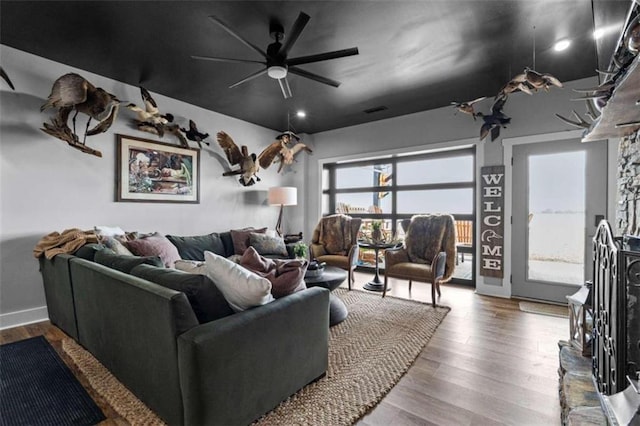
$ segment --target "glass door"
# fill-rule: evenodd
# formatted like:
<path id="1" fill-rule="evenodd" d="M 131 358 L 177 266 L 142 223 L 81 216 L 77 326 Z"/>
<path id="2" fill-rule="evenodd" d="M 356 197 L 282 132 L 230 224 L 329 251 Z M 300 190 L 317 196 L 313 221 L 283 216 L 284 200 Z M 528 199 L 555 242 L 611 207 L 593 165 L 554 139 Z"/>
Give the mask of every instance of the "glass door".
<path id="1" fill-rule="evenodd" d="M 606 211 L 606 144 L 597 142 L 591 143 L 582 143 L 578 140 L 572 140 L 513 146 L 513 211 L 512 296 L 566 303 L 566 296 L 575 292 L 578 287 L 591 277 L 591 241 L 598 221 Z"/>

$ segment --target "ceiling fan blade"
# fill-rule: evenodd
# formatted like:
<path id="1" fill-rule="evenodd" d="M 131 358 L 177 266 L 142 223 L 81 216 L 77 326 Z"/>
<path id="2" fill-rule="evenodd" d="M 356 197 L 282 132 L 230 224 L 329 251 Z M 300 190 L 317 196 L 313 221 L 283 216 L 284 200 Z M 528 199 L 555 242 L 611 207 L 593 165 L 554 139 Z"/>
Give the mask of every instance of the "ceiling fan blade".
<path id="1" fill-rule="evenodd" d="M 229 86 L 229 88 L 233 88 L 237 86 L 253 79 L 267 73 L 267 69 L 266 68 L 256 72 Z"/>
<path id="2" fill-rule="evenodd" d="M 208 17 L 217 24 L 231 35 L 247 46 L 261 55 L 266 59 L 267 57 L 266 52 L 250 42 L 238 34 L 233 30 L 225 24 L 225 23 L 215 16 L 212 15 Z"/>
<path id="3" fill-rule="evenodd" d="M 311 17 L 303 12 L 300 12 L 289 33 L 285 38 L 285 42 L 280 51 L 285 57 L 300 35 L 304 29 Z"/>
<path id="4" fill-rule="evenodd" d="M 283 78 L 278 80 L 284 99 L 288 99 L 292 97 L 292 93 L 287 79 L 285 77 Z"/>
<path id="5" fill-rule="evenodd" d="M 288 72 L 307 78 L 314 80 L 321 83 L 329 85 L 335 87 L 339 87 L 341 83 L 335 80 L 330 79 L 301 69 L 296 67 L 289 67 Z"/>
<path id="6" fill-rule="evenodd" d="M 288 59 L 286 60 L 286 64 L 290 66 L 300 65 L 305 64 L 327 60 L 335 59 L 359 54 L 357 47 L 335 51 L 312 55 Z"/>
<path id="7" fill-rule="evenodd" d="M 218 62 L 239 63 L 257 63 L 266 65 L 266 62 L 262 61 L 253 60 L 237 59 L 232 58 L 214 57 L 192 55 L 191 57 L 192 59 L 212 61 Z"/>

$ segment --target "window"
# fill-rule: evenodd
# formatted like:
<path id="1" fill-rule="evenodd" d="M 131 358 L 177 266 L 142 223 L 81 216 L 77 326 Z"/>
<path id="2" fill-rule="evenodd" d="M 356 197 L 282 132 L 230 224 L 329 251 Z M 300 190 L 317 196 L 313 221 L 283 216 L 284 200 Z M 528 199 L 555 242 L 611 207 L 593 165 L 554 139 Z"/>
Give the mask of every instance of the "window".
<path id="1" fill-rule="evenodd" d="M 388 157 L 343 163 L 324 164 L 322 178 L 323 186 L 322 205 L 324 214 L 341 213 L 363 218 L 361 236 L 366 237 L 370 231 L 372 220 L 382 221 L 383 234 L 389 238 L 393 236 L 401 238 L 405 235 L 399 223 L 404 219 L 410 219 L 414 214 L 443 213 L 453 214 L 457 221 L 473 222 L 475 218 L 475 148 L 466 148 L 448 151 Z M 460 259 L 459 268 L 467 281 L 473 282 L 473 263 L 468 241 L 465 248 L 467 256 Z M 371 264 L 371 254 L 362 249 L 361 264 Z"/>

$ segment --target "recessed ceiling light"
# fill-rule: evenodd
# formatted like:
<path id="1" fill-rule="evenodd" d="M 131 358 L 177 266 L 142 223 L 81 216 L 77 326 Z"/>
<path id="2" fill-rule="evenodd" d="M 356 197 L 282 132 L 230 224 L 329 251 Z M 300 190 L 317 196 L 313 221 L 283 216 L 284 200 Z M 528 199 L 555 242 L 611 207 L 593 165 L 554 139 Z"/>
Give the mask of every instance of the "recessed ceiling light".
<path id="1" fill-rule="evenodd" d="M 306 117 L 306 113 L 304 111 L 300 110 L 301 111 L 297 111 L 296 114 L 297 117 L 302 118 Z"/>
<path id="2" fill-rule="evenodd" d="M 553 49 L 558 52 L 566 50 L 570 45 L 571 43 L 571 41 L 567 39 L 563 39 L 558 41 L 554 44 Z"/>

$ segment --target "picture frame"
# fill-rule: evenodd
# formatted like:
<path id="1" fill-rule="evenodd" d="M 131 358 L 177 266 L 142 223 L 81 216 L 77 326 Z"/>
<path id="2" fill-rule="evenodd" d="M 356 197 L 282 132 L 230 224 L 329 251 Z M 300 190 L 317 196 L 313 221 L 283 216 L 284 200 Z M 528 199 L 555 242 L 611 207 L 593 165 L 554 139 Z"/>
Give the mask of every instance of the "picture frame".
<path id="1" fill-rule="evenodd" d="M 116 201 L 123 202 L 199 203 L 200 185 L 200 150 L 180 147 L 175 145 L 129 136 L 117 134 L 116 187 Z"/>

